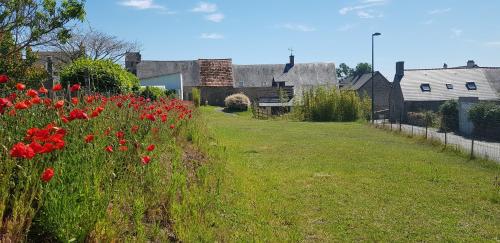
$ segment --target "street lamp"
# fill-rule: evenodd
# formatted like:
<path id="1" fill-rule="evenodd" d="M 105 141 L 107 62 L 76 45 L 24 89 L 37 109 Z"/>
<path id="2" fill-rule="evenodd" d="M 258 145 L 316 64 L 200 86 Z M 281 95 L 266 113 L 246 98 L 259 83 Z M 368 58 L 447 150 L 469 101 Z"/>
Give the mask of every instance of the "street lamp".
<path id="1" fill-rule="evenodd" d="M 374 123 L 375 115 L 375 106 L 374 99 L 375 101 L 374 88 L 374 38 L 375 36 L 379 36 L 382 34 L 377 32 L 372 34 L 372 66 L 371 85 L 371 108 L 372 112 L 371 113 L 372 123 Z"/>

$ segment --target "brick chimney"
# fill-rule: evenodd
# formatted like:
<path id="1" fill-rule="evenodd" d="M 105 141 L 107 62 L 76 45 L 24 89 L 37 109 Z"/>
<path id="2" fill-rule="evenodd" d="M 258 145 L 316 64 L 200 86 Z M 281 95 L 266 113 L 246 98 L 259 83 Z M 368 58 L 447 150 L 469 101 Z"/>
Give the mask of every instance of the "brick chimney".
<path id="1" fill-rule="evenodd" d="M 400 82 L 401 80 L 404 76 L 404 61 L 398 61 L 400 62 L 396 62 L 396 70 L 394 82 Z"/>
<path id="2" fill-rule="evenodd" d="M 294 60 L 295 58 L 293 54 L 292 53 L 289 57 L 289 64 L 292 68 L 294 65 Z"/>

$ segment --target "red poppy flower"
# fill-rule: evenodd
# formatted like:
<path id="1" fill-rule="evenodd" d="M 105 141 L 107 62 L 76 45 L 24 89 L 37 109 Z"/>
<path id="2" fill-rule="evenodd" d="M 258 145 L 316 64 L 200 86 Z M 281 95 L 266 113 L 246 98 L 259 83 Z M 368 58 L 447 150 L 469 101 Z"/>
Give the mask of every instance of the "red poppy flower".
<path id="1" fill-rule="evenodd" d="M 79 99 L 77 97 L 73 97 L 71 100 L 72 104 L 76 106 L 79 102 Z"/>
<path id="2" fill-rule="evenodd" d="M 16 89 L 20 91 L 24 90 L 26 87 L 25 85 L 21 83 L 17 83 L 16 85 Z"/>
<path id="3" fill-rule="evenodd" d="M 56 109 L 59 109 L 63 107 L 64 105 L 64 100 L 60 100 L 56 102 L 54 106 Z"/>
<path id="4" fill-rule="evenodd" d="M 126 146 L 120 146 L 119 149 L 120 151 L 124 152 L 128 151 L 128 147 Z"/>
<path id="5" fill-rule="evenodd" d="M 113 147 L 111 146 L 106 146 L 105 149 L 107 152 L 112 153 L 113 151 Z"/>
<path id="6" fill-rule="evenodd" d="M 33 149 L 21 142 L 18 143 L 13 146 L 13 147 L 10 151 L 10 153 L 11 157 L 20 158 L 30 159 L 34 157 L 35 155 L 35 153 Z"/>
<path id="7" fill-rule="evenodd" d="M 94 140 L 95 136 L 91 134 L 87 135 L 85 138 L 85 142 L 88 143 L 92 142 Z"/>
<path id="8" fill-rule="evenodd" d="M 76 91 L 80 90 L 81 87 L 80 84 L 74 84 L 74 85 L 70 87 L 70 91 L 72 92 L 76 92 Z"/>
<path id="9" fill-rule="evenodd" d="M 43 152 L 44 152 L 44 147 L 42 145 L 35 141 L 34 141 L 28 146 L 36 153 L 34 154 L 39 154 Z"/>
<path id="10" fill-rule="evenodd" d="M 33 98 L 29 101 L 33 104 L 40 104 L 42 103 L 42 99 L 39 97 L 37 96 Z"/>
<path id="11" fill-rule="evenodd" d="M 43 86 L 39 88 L 38 92 L 42 94 L 47 94 L 48 92 L 48 90 L 44 87 Z"/>
<path id="12" fill-rule="evenodd" d="M 48 182 L 51 180 L 54 175 L 54 169 L 52 168 L 49 168 L 45 169 L 41 176 L 41 180 L 47 183 Z"/>
<path id="13" fill-rule="evenodd" d="M 21 101 L 23 102 L 19 102 L 15 104 L 15 109 L 19 110 L 23 110 L 29 108 L 29 106 L 27 102 L 25 101 Z"/>
<path id="14" fill-rule="evenodd" d="M 155 121 L 156 119 L 154 115 L 152 114 L 148 114 L 147 113 L 146 118 L 151 121 Z"/>
<path id="15" fill-rule="evenodd" d="M 119 139 L 123 139 L 125 135 L 126 134 L 122 131 L 118 131 L 117 133 L 116 131 L 116 137 Z"/>
<path id="16" fill-rule="evenodd" d="M 9 81 L 9 77 L 6 75 L 0 75 L 0 84 L 3 83 L 5 83 Z"/>
<path id="17" fill-rule="evenodd" d="M 119 143 L 120 145 L 124 145 L 128 142 L 124 139 L 120 139 Z"/>
<path id="18" fill-rule="evenodd" d="M 9 111 L 8 115 L 13 117 L 16 116 L 17 113 L 15 109 L 13 109 Z"/>
<path id="19" fill-rule="evenodd" d="M 145 156 L 141 158 L 141 161 L 143 165 L 146 165 L 150 163 L 151 159 L 151 157 L 147 156 Z"/>
<path id="20" fill-rule="evenodd" d="M 131 132 L 133 133 L 137 133 L 138 129 L 139 131 L 139 126 L 135 125 L 131 128 Z"/>
<path id="21" fill-rule="evenodd" d="M 175 127 L 174 123 L 173 125 L 172 123 L 170 126 L 170 129 L 174 129 Z"/>
<path id="22" fill-rule="evenodd" d="M 65 124 L 70 122 L 68 118 L 64 116 L 61 116 L 60 118 L 63 123 L 65 123 Z"/>
<path id="23" fill-rule="evenodd" d="M 29 89 L 26 94 L 28 95 L 26 96 L 33 97 L 31 98 L 38 96 L 38 92 L 32 89 Z"/>
<path id="24" fill-rule="evenodd" d="M 155 149 L 155 145 L 153 144 L 152 144 L 148 146 L 147 149 L 149 151 L 153 151 Z"/>
<path id="25" fill-rule="evenodd" d="M 55 84 L 57 85 L 53 86 L 52 90 L 56 92 L 57 91 L 63 90 L 61 89 L 63 88 L 61 84 Z"/>

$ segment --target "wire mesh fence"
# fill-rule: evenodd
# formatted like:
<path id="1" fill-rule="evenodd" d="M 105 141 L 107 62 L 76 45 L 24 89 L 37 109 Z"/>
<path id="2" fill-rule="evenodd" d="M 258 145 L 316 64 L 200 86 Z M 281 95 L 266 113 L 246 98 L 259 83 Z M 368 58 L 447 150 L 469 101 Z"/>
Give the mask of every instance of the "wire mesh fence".
<path id="1" fill-rule="evenodd" d="M 461 151 L 468 154 L 472 158 L 481 158 L 493 160 L 500 163 L 500 136 L 498 139 L 484 138 L 483 136 L 475 135 L 465 136 L 434 127 L 414 125 L 402 123 L 398 121 L 392 121 L 388 119 L 382 119 L 375 122 L 376 127 L 396 132 L 400 132 L 403 134 L 413 137 L 420 137 L 424 139 L 441 143 L 444 147 Z"/>

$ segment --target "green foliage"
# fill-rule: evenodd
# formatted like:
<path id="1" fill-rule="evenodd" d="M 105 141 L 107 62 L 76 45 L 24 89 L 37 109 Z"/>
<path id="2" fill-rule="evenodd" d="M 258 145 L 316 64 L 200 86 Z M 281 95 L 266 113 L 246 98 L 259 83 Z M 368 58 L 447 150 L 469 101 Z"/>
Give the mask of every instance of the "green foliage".
<path id="1" fill-rule="evenodd" d="M 353 75 L 354 71 L 354 70 L 347 65 L 348 64 L 343 63 L 342 62 L 336 70 L 336 72 L 337 78 L 341 79 Z"/>
<path id="2" fill-rule="evenodd" d="M 469 116 L 471 120 L 477 128 L 478 127 L 495 128 L 500 127 L 500 105 L 494 103 L 486 102 L 480 102 L 472 107 L 469 112 Z"/>
<path id="3" fill-rule="evenodd" d="M 437 114 L 431 111 L 424 111 L 422 112 L 408 112 L 407 117 L 409 125 L 410 124 L 418 126 L 426 127 L 433 127 L 439 125 L 439 121 L 438 116 Z"/>
<path id="4" fill-rule="evenodd" d="M 367 100 L 364 103 L 355 91 L 345 90 L 347 91 L 340 91 L 335 88 L 328 89 L 320 87 L 320 88 L 304 91 L 302 97 L 297 100 L 301 100 L 295 104 L 294 111 L 294 117 L 295 117 L 301 120 L 312 121 L 354 121 L 362 118 L 366 118 L 367 108 L 366 104 Z"/>
<path id="5" fill-rule="evenodd" d="M 200 89 L 196 88 L 193 88 L 192 90 L 193 100 L 195 107 L 199 107 L 201 104 L 201 96 Z"/>
<path id="6" fill-rule="evenodd" d="M 439 110 L 441 117 L 441 129 L 445 131 L 457 131 L 458 129 L 459 123 L 458 112 L 458 102 L 454 100 L 449 100 L 444 103 L 440 106 Z"/>
<path id="7" fill-rule="evenodd" d="M 355 69 L 353 74 L 357 76 L 360 75 L 367 74 L 365 73 L 370 73 L 372 70 L 372 68 L 370 64 L 366 63 L 358 63 Z"/>
<path id="8" fill-rule="evenodd" d="M 167 95 L 166 90 L 156 87 L 151 87 L 147 86 L 149 87 L 141 88 L 140 89 L 139 95 L 145 98 L 148 98 L 152 100 L 156 100 L 160 98 L 168 96 Z"/>
<path id="9" fill-rule="evenodd" d="M 85 77 L 89 77 L 91 84 L 91 90 L 98 92 L 106 92 L 121 93 L 130 92 L 138 88 L 139 84 L 138 78 L 121 67 L 120 65 L 116 64 L 109 60 L 94 60 L 82 58 L 66 66 L 61 70 L 60 75 L 63 86 L 70 85 L 77 83 L 81 84 L 83 87 L 87 85 Z"/>

